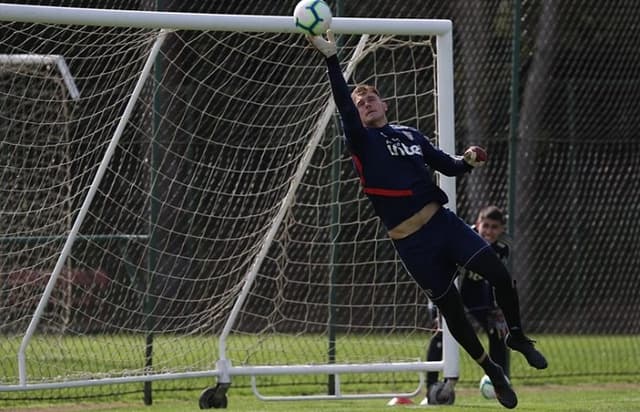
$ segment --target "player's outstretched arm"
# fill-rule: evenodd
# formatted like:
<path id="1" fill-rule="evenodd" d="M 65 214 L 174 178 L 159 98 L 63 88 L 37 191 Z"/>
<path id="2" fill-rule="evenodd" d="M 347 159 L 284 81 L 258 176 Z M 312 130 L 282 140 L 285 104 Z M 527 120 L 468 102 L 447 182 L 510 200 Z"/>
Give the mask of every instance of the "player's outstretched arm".
<path id="1" fill-rule="evenodd" d="M 306 36 L 311 45 L 323 54 L 325 57 L 334 100 L 340 113 L 347 138 L 349 144 L 356 145 L 360 138 L 366 135 L 366 131 L 361 121 L 356 107 L 351 98 L 350 92 L 341 70 L 337 54 L 337 49 L 333 31 L 327 30 L 326 35 L 326 39 L 321 36 Z"/>
<path id="2" fill-rule="evenodd" d="M 432 145 L 426 137 L 425 137 L 421 145 L 425 161 L 430 167 L 446 176 L 454 177 L 455 176 L 460 176 L 471 171 L 474 167 L 464 157 L 451 155 Z"/>

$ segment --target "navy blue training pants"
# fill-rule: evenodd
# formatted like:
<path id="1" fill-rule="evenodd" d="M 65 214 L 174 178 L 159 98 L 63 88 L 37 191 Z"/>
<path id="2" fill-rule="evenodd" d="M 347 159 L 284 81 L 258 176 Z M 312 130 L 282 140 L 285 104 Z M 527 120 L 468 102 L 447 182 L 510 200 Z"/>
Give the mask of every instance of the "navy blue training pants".
<path id="1" fill-rule="evenodd" d="M 436 300 L 445 294 L 452 285 L 454 280 L 458 273 L 458 266 L 468 268 L 473 266 L 473 258 L 481 252 L 493 251 L 489 244 L 454 213 L 442 206 L 425 225 L 416 232 L 405 238 L 393 241 L 396 249 L 409 273 L 423 289 L 432 300 Z M 489 270 L 474 271 L 484 276 L 493 268 L 480 268 Z"/>

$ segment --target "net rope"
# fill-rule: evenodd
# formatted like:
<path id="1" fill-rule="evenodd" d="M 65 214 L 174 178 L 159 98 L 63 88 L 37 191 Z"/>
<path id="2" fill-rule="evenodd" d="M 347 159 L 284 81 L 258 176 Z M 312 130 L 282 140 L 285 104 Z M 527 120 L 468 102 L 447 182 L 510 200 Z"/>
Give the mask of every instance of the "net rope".
<path id="1" fill-rule="evenodd" d="M 168 35 L 154 69 L 126 127 L 27 352 L 32 381 L 144 374 L 145 338 L 153 334 L 153 368 L 165 372 L 208 370 L 217 358 L 217 339 L 293 178 L 320 115 L 330 96 L 324 63 L 299 34 L 280 34 L 176 31 Z M 338 117 L 333 118 L 320 141 L 232 330 L 227 355 L 234 365 L 327 363 L 328 335 L 334 333 L 341 363 L 422 359 L 429 326 L 425 298 L 403 269 L 361 190 L 342 140 Z M 55 67 L 44 65 L 3 65 L 1 71 L 3 117 L 2 126 L 3 144 L 13 150 L 2 150 L 2 195 L 11 214 L 3 222 L 1 333 L 16 336 L 3 343 L 3 382 L 15 381 L 15 352 L 64 243 L 158 31 L 3 23 L 2 30 L 24 39 L 7 43 L 12 53 L 64 55 L 81 95 L 73 101 Z M 389 97 L 390 120 L 418 127 L 435 138 L 434 51 L 430 39 L 371 37 L 352 77 L 351 83 L 372 82 Z M 341 54 L 344 66 L 360 38 L 344 36 Z M 391 335 L 422 336 L 409 345 Z M 52 354 L 62 362 L 51 362 Z"/>

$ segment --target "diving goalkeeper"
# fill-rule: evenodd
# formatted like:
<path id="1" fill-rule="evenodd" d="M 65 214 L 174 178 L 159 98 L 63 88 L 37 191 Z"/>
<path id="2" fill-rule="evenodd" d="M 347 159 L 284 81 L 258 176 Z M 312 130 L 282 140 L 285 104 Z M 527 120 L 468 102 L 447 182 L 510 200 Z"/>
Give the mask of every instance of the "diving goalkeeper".
<path id="1" fill-rule="evenodd" d="M 463 157 L 451 156 L 433 146 L 422 133 L 412 127 L 389 124 L 386 115 L 387 106 L 374 86 L 366 85 L 358 86 L 350 93 L 341 71 L 332 31 L 327 31 L 327 40 L 321 36 L 307 36 L 310 43 L 325 56 L 333 96 L 341 116 L 347 145 L 364 191 L 387 230 L 392 241 L 407 270 L 438 308 L 445 319 L 453 336 L 486 373 L 493 383 L 498 401 L 506 408 L 516 408 L 517 397 L 507 380 L 501 367 L 493 361 L 485 351 L 465 313 L 460 295 L 453 282 L 457 274 L 458 265 L 481 275 L 494 287 L 497 301 L 505 316 L 509 329 L 506 342 L 509 347 L 522 353 L 530 365 L 539 369 L 547 368 L 547 361 L 522 331 L 517 290 L 509 272 L 488 243 L 455 214 L 444 206 L 448 201 L 446 194 L 435 184 L 427 166 L 448 176 L 458 176 L 469 172 L 486 161 L 486 152 L 477 146 L 466 150 Z"/>

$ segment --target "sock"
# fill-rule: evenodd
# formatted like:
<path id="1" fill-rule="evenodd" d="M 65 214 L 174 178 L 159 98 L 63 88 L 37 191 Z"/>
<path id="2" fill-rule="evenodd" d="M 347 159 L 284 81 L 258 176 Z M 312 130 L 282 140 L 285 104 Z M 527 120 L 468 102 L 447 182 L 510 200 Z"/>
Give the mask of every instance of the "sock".
<path id="1" fill-rule="evenodd" d="M 488 370 L 493 372 L 497 369 L 496 366 L 498 366 L 485 352 L 482 357 L 481 360 L 477 360 L 478 363 L 486 373 Z"/>
<path id="2" fill-rule="evenodd" d="M 498 286 L 494 286 L 496 301 L 502 310 L 509 328 L 510 332 L 522 334 L 522 328 L 520 312 L 518 291 L 515 285 L 515 281 L 512 281 L 512 284 L 507 286 L 504 282 Z"/>
<path id="3" fill-rule="evenodd" d="M 486 249 L 474 256 L 473 260 L 467 263 L 467 268 L 481 275 L 492 285 L 497 303 L 502 310 L 508 325 L 515 330 L 522 327 L 519 303 L 519 299 L 515 280 L 513 280 L 508 270 L 493 251 L 489 249 Z"/>
<path id="4" fill-rule="evenodd" d="M 449 330 L 454 338 L 473 359 L 480 359 L 485 352 L 484 349 L 471 324 L 466 317 L 462 300 L 457 289 L 453 286 L 447 293 L 434 302 L 438 307 L 441 313 L 446 320 Z"/>

